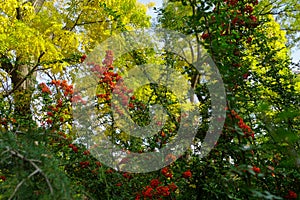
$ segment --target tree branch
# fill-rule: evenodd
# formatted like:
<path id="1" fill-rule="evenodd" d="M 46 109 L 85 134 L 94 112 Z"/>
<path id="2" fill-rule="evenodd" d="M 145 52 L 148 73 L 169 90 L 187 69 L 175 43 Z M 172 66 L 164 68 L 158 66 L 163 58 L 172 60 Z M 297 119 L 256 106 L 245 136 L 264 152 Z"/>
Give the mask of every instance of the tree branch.
<path id="1" fill-rule="evenodd" d="M 36 170 L 30 174 L 27 178 L 28 179 L 32 177 L 34 175 L 38 173 L 42 173 L 41 174 L 45 179 L 49 188 L 51 196 L 52 194 L 53 196 L 53 189 L 51 184 L 49 180 L 45 174 L 43 172 L 35 163 L 36 162 L 40 162 L 41 164 L 41 161 L 37 160 L 28 159 L 16 151 L 12 150 L 10 150 L 7 146 L 7 151 L 11 153 L 10 154 L 30 163 Z M 14 191 L 12 195 L 10 196 L 9 200 L 11 200 L 17 191 L 26 180 L 27 179 L 23 179 L 17 186 Z"/>
<path id="2" fill-rule="evenodd" d="M 42 52 L 39 57 L 36 64 L 28 73 L 17 85 L 15 85 L 11 91 L 4 95 L 4 97 L 7 97 L 16 91 L 26 80 L 28 78 L 32 75 L 39 65 L 40 63 L 40 61 L 42 57 L 45 53 L 46 52 Z"/>
<path id="3" fill-rule="evenodd" d="M 10 196 L 8 200 L 11 200 L 15 195 L 18 190 L 26 180 L 27 179 L 23 179 L 16 187 L 14 191 L 11 196 Z M 27 178 L 28 179 L 29 179 L 33 176 L 39 172 L 39 171 L 37 168 L 35 171 L 30 174 Z"/>

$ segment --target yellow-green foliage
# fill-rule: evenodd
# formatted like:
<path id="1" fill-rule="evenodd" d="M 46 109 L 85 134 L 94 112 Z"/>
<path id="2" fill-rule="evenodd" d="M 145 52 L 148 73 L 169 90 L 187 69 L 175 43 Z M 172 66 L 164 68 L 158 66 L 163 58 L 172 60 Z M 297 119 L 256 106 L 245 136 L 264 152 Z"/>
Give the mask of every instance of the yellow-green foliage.
<path id="1" fill-rule="evenodd" d="M 54 7 L 54 1 L 52 1 L 45 3 L 45 8 L 38 13 L 35 13 L 34 8 L 30 3 L 23 4 L 22 2 L 15 0 L 10 0 L 0 2 L 0 8 L 2 11 L 2 15 L 0 15 L 1 28 L 0 29 L 0 47 L 1 45 L 0 53 L 6 55 L 13 59 L 14 56 L 18 57 L 21 62 L 33 64 L 37 62 L 42 52 L 46 53 L 41 57 L 40 62 L 53 62 L 57 60 L 60 60 L 73 54 L 78 51 L 80 40 L 80 35 L 63 29 L 63 23 L 59 16 L 60 15 Z M 68 63 L 64 62 L 63 63 L 48 65 L 56 72 L 62 70 L 64 66 L 68 66 Z M 18 15 L 21 15 L 21 19 L 18 19 Z M 16 12 L 19 8 L 20 13 Z"/>
<path id="2" fill-rule="evenodd" d="M 272 15 L 269 15 L 263 18 L 269 20 L 257 28 L 256 39 L 253 35 L 253 40 L 251 44 L 246 44 L 245 56 L 244 59 L 249 65 L 249 69 L 256 78 L 250 81 L 246 81 L 249 88 L 255 88 L 257 92 L 256 95 L 260 98 L 260 102 L 263 106 L 259 110 L 260 112 L 264 112 L 264 118 L 274 116 L 279 112 L 276 106 L 280 106 L 273 102 L 281 102 L 284 95 L 293 94 L 293 87 L 297 90 L 299 90 L 299 82 L 292 80 L 293 78 L 292 72 L 289 66 L 290 55 L 290 51 L 286 44 L 287 43 L 286 32 L 282 30 L 279 24 L 277 23 Z M 252 106 L 256 107 L 258 102 Z"/>
<path id="3" fill-rule="evenodd" d="M 288 67 L 286 62 L 289 60 L 289 56 L 290 50 L 285 46 L 287 41 L 285 31 L 281 30 L 279 24 L 275 20 L 273 16 L 269 15 L 265 19 L 270 20 L 258 28 L 258 34 L 263 34 L 270 39 L 266 40 L 264 44 L 258 41 L 246 46 L 248 47 L 245 52 L 246 56 L 243 58 L 248 61 L 250 70 L 255 73 L 259 76 L 265 81 L 273 85 L 279 84 L 278 80 L 275 79 L 274 75 L 269 74 L 272 68 L 277 68 L 278 74 L 283 77 L 291 74 L 291 70 Z M 262 98 L 278 97 L 278 94 L 270 89 L 264 85 L 260 84 L 260 94 Z M 281 78 L 279 80 L 281 84 L 286 85 L 288 90 L 290 89 L 291 85 L 288 84 L 290 80 Z M 262 46 L 269 50 L 264 51 L 258 50 Z M 271 59 L 274 62 L 263 62 L 267 59 Z M 261 39 L 253 37 L 253 40 L 259 40 Z M 255 53 L 257 50 L 261 52 L 258 54 Z"/>
<path id="4" fill-rule="evenodd" d="M 270 15 L 266 17 L 269 21 L 265 23 L 260 27 L 259 28 L 258 33 L 263 34 L 264 34 L 269 38 L 274 38 L 265 44 L 265 45 L 271 49 L 272 49 L 275 54 L 273 56 L 275 59 L 286 60 L 288 59 L 288 55 L 289 51 L 285 44 L 286 44 L 287 40 L 286 37 L 285 32 L 280 29 L 280 25 L 275 21 L 273 16 Z M 266 73 L 270 67 L 271 66 L 267 65 L 262 66 L 260 62 L 261 62 L 264 57 L 265 56 L 271 52 L 260 53 L 262 54 L 258 57 L 252 54 L 256 51 L 257 47 L 258 49 L 259 44 L 255 43 L 250 44 L 252 45 L 247 46 L 247 50 L 245 52 L 247 56 L 244 58 L 249 61 L 250 65 L 249 68 L 254 71 L 261 75 L 267 75 Z M 257 39 L 259 40 L 259 38 L 253 38 L 254 40 Z"/>
<path id="5" fill-rule="evenodd" d="M 101 42 L 110 36 L 126 30 L 131 30 L 135 28 L 142 27 L 150 27 L 150 16 L 146 15 L 147 8 L 144 4 L 139 3 L 135 0 L 108 0 L 104 1 L 100 0 L 90 1 L 72 1 L 70 0 L 60 4 L 63 7 L 69 4 L 75 4 L 72 6 L 71 13 L 76 13 L 76 15 L 66 15 L 65 20 L 69 29 L 74 27 L 74 22 L 78 23 L 77 30 L 84 32 L 83 37 L 84 44 L 83 47 L 85 51 L 90 51 L 97 43 Z"/>
<path id="6" fill-rule="evenodd" d="M 133 0 L 122 1 L 118 0 L 97 1 L 81 1 L 77 0 L 57 1 L 45 1 L 41 8 L 36 13 L 34 6 L 29 2 L 25 3 L 17 0 L 0 1 L 0 53 L 11 59 L 18 57 L 18 61 L 33 65 L 39 60 L 45 68 L 52 68 L 54 72 L 58 72 L 70 64 L 67 60 L 73 55 L 82 52 L 88 53 L 98 43 L 102 41 L 118 30 L 121 30 L 121 26 L 126 29 L 131 29 L 136 26 L 150 26 L 149 18 L 146 14 L 146 6 Z M 43 52 L 43 56 L 40 57 Z"/>
<path id="7" fill-rule="evenodd" d="M 164 13 L 164 17 L 163 17 L 160 19 L 163 24 L 163 26 L 168 28 L 169 29 L 176 30 L 178 31 L 182 29 L 187 25 L 188 17 L 192 16 L 193 14 L 191 8 L 187 6 L 185 6 L 179 1 L 173 1 L 175 2 L 168 1 L 165 5 L 164 9 L 165 9 Z"/>
<path id="8" fill-rule="evenodd" d="M 300 74 L 298 74 L 295 80 L 295 89 L 298 94 L 300 94 Z"/>

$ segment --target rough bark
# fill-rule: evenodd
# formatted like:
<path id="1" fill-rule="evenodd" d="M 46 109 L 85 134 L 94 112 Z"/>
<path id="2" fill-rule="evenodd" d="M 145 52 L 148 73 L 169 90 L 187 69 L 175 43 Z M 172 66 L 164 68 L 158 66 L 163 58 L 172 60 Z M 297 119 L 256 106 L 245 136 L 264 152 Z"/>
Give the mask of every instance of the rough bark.
<path id="1" fill-rule="evenodd" d="M 31 67 L 26 65 L 16 65 L 13 70 L 11 74 L 11 77 L 13 88 L 14 93 L 13 94 L 15 105 L 15 114 L 20 116 L 25 119 L 31 119 L 31 111 L 30 109 L 31 97 L 33 93 L 36 76 L 36 72 L 35 72 L 30 75 Z"/>
<path id="2" fill-rule="evenodd" d="M 6 70 L 7 73 L 11 75 L 12 84 L 13 88 L 13 94 L 15 105 L 15 114 L 20 116 L 26 120 L 31 120 L 32 117 L 30 107 L 31 101 L 31 97 L 33 93 L 34 89 L 35 82 L 37 74 L 35 70 L 34 71 L 34 66 L 30 66 L 26 64 L 22 64 L 22 61 L 27 59 L 23 59 L 19 56 L 17 56 L 15 65 L 14 66 L 10 65 Z M 44 2 L 44 0 L 30 0 L 35 9 L 35 11 L 37 14 L 40 10 Z M 22 12 L 20 8 L 16 8 L 17 14 L 17 20 L 22 20 Z"/>

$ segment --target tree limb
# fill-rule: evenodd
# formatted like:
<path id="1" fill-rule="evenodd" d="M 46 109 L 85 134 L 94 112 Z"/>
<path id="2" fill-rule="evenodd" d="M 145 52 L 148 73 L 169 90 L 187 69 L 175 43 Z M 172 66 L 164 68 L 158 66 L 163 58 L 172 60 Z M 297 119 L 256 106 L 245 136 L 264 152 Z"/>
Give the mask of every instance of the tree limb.
<path id="1" fill-rule="evenodd" d="M 30 163 L 36 170 L 30 174 L 27 178 L 28 179 L 32 177 L 34 175 L 38 173 L 42 173 L 41 174 L 45 179 L 49 188 L 51 196 L 52 194 L 53 196 L 53 189 L 51 184 L 49 180 L 45 174 L 43 172 L 36 164 L 35 162 L 40 162 L 41 164 L 41 161 L 37 160 L 28 159 L 16 151 L 12 150 L 10 150 L 7 146 L 7 151 L 13 156 L 15 156 L 25 161 Z M 10 196 L 9 200 L 11 200 L 17 191 L 26 180 L 27 179 L 23 179 L 17 186 L 14 191 L 12 195 Z"/>
<path id="2" fill-rule="evenodd" d="M 40 55 L 36 64 L 28 73 L 25 77 L 22 77 L 24 78 L 20 81 L 19 82 L 17 85 L 15 85 L 11 91 L 4 95 L 4 97 L 7 97 L 15 92 L 26 80 L 26 79 L 30 77 L 38 67 L 40 63 L 40 60 L 45 53 L 46 52 L 42 52 Z"/>

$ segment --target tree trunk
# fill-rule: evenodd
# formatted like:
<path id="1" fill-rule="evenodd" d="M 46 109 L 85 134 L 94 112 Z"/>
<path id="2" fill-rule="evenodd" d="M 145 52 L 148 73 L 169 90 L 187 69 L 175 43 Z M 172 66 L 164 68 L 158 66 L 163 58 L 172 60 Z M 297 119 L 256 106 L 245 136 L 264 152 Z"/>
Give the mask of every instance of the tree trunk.
<path id="1" fill-rule="evenodd" d="M 31 70 L 30 66 L 24 65 L 20 65 L 17 64 L 14 70 L 11 74 L 12 83 L 14 92 L 13 96 L 14 100 L 15 115 L 25 120 L 31 120 L 32 118 L 30 107 L 31 101 L 31 97 L 33 93 L 36 76 L 36 72 L 35 72 L 31 75 L 29 75 L 30 70 Z"/>
<path id="2" fill-rule="evenodd" d="M 37 74 L 35 70 L 31 71 L 34 67 L 22 63 L 23 60 L 27 60 L 26 59 L 20 57 L 22 56 L 17 55 L 16 62 L 16 63 L 11 73 L 12 85 L 14 93 L 13 93 L 15 113 L 18 117 L 23 119 L 26 120 L 32 121 L 32 116 L 30 107 L 31 103 L 31 97 L 33 93 L 34 89 L 35 82 Z M 32 0 L 28 1 L 31 2 L 34 7 L 36 13 L 38 13 L 40 10 L 44 2 L 44 0 Z M 17 20 L 23 21 L 22 20 L 22 12 L 20 8 L 16 8 L 17 14 Z M 7 69 L 10 70 L 12 69 Z"/>

